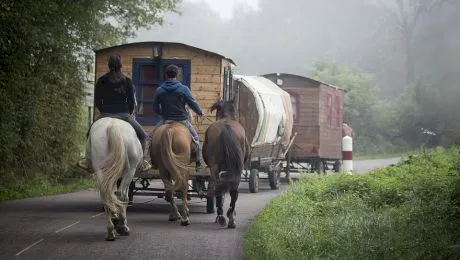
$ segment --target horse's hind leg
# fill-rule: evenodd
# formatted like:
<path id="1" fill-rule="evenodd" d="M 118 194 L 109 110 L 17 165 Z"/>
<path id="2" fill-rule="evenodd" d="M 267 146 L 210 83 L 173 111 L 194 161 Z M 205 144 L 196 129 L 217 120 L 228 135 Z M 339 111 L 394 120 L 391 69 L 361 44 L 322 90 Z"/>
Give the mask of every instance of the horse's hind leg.
<path id="1" fill-rule="evenodd" d="M 228 228 L 234 228 L 236 227 L 235 220 L 236 213 L 235 212 L 235 205 L 238 198 L 238 186 L 231 188 L 230 193 L 231 199 L 230 206 L 227 212 L 227 216 L 229 219 Z"/>
<path id="2" fill-rule="evenodd" d="M 107 225 L 107 233 L 106 240 L 109 241 L 114 241 L 115 239 L 115 235 L 114 224 L 112 220 L 114 216 L 113 215 L 111 211 L 105 206 L 104 207 L 105 211 L 107 215 L 108 224 Z"/>
<path id="3" fill-rule="evenodd" d="M 130 230 L 128 226 L 127 225 L 127 213 L 126 215 L 127 208 L 127 204 L 129 199 L 128 196 L 128 190 L 132 177 L 130 176 L 134 176 L 134 173 L 135 169 L 131 171 L 129 176 L 125 176 L 122 180 L 119 188 L 120 200 L 124 202 L 124 205 L 119 208 L 119 212 L 120 212 L 119 218 L 115 226 L 117 233 L 118 233 L 122 236 L 129 236 L 130 232 Z"/>
<path id="4" fill-rule="evenodd" d="M 226 220 L 224 216 L 223 215 L 223 193 L 220 186 L 222 185 L 216 185 L 216 202 L 217 212 L 216 223 L 218 223 L 222 226 L 225 226 L 226 224 Z"/>
<path id="5" fill-rule="evenodd" d="M 181 224 L 184 226 L 190 225 L 189 215 L 188 200 L 187 201 L 188 193 L 188 186 L 187 184 L 183 185 L 185 186 L 182 191 L 182 199 L 183 203 L 182 210 L 182 215 Z"/>

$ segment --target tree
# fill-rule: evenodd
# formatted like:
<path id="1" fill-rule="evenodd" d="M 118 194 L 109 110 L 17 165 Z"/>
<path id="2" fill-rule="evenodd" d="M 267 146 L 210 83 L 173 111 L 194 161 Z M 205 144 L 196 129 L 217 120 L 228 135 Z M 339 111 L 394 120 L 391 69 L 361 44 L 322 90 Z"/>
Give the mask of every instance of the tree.
<path id="1" fill-rule="evenodd" d="M 5 171 L 25 173 L 38 170 L 52 174 L 62 172 L 78 155 L 84 133 L 79 123 L 83 98 L 82 72 L 87 59 L 91 57 L 92 49 L 120 43 L 128 37 L 134 35 L 138 28 L 162 23 L 162 16 L 165 11 L 174 10 L 178 0 L 103 0 L 99 1 L 83 0 L 78 1 L 44 0 L 39 2 L 31 0 L 15 1 L 9 0 L 0 2 L 0 24 L 5 25 L 0 32 L 0 110 L 2 117 L 0 128 L 0 163 Z"/>
<path id="2" fill-rule="evenodd" d="M 400 149 L 404 149 L 399 141 L 399 113 L 396 106 L 392 102 L 386 101 L 378 100 L 378 88 L 374 82 L 373 76 L 355 67 L 347 67 L 333 62 L 321 60 L 315 63 L 309 73 L 311 77 L 326 83 L 338 86 L 346 89 L 344 120 L 351 124 L 356 134 L 354 148 L 359 153 L 375 154 L 389 152 L 394 152 Z"/>
<path id="3" fill-rule="evenodd" d="M 395 27 L 396 26 L 398 33 L 398 37 L 401 41 L 404 52 L 405 81 L 406 85 L 414 83 L 415 79 L 414 65 L 415 60 L 414 53 L 414 39 L 421 16 L 432 12 L 450 0 L 394 0 L 395 6 L 390 6 L 386 2 L 379 0 L 380 4 L 388 10 L 388 15 L 386 19 L 384 19 L 382 25 L 386 25 L 388 21 L 396 21 Z"/>

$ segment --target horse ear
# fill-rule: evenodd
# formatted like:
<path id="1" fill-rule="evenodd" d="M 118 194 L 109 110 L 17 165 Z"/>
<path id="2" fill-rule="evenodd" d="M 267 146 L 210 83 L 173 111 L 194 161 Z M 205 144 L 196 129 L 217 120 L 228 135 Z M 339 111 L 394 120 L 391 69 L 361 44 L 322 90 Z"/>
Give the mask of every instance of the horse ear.
<path id="1" fill-rule="evenodd" d="M 220 102 L 223 100 L 220 98 L 213 104 L 212 105 L 210 108 L 210 111 L 211 113 L 215 110 L 220 106 Z"/>

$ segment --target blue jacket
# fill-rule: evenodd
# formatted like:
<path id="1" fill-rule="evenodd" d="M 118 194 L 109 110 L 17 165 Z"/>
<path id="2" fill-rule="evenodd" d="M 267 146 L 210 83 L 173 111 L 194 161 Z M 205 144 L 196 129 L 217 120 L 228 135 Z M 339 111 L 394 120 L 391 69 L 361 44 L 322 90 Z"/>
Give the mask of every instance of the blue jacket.
<path id="1" fill-rule="evenodd" d="M 184 85 L 178 80 L 165 80 L 161 86 L 157 88 L 153 101 L 153 108 L 154 112 L 158 114 L 165 120 L 172 120 L 179 121 L 188 119 L 188 114 L 185 108 L 185 105 L 188 105 L 193 111 L 199 115 L 203 115 L 202 111 L 198 104 L 192 95 L 188 87 Z"/>

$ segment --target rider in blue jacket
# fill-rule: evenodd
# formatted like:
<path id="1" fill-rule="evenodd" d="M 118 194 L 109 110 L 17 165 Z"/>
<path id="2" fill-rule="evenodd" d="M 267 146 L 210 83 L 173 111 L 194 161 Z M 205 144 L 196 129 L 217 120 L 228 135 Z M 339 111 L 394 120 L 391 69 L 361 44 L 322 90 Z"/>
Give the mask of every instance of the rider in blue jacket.
<path id="1" fill-rule="evenodd" d="M 196 145 L 196 165 L 197 169 L 201 166 L 200 157 L 199 137 L 189 120 L 187 111 L 185 106 L 187 105 L 196 113 L 201 116 L 203 116 L 203 112 L 192 95 L 188 87 L 184 85 L 176 79 L 179 68 L 175 65 L 169 65 L 166 69 L 165 73 L 166 73 L 167 80 L 163 82 L 161 86 L 156 90 L 153 102 L 153 106 L 154 112 L 161 116 L 162 118 L 152 131 L 152 136 L 155 129 L 167 121 L 178 121 L 184 124 L 189 130 Z M 153 136 L 149 137 L 153 139 Z"/>

